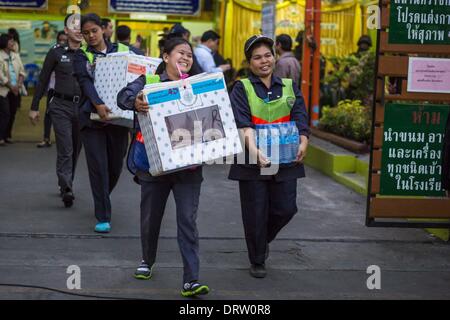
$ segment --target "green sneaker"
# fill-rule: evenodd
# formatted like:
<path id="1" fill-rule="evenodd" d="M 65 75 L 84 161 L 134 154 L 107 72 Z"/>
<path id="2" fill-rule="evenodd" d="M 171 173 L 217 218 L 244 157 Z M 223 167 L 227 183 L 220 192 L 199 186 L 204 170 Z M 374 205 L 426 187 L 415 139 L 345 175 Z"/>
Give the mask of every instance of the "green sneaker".
<path id="1" fill-rule="evenodd" d="M 152 276 L 152 272 L 153 266 L 151 267 L 143 261 L 142 261 L 140 265 L 136 270 L 134 274 L 134 276 L 136 279 L 143 280 L 149 280 Z"/>
<path id="2" fill-rule="evenodd" d="M 202 285 L 196 281 L 192 281 L 192 282 L 184 284 L 183 289 L 180 294 L 184 297 L 193 297 L 199 295 L 204 295 L 208 294 L 210 290 L 208 286 L 206 285 Z"/>

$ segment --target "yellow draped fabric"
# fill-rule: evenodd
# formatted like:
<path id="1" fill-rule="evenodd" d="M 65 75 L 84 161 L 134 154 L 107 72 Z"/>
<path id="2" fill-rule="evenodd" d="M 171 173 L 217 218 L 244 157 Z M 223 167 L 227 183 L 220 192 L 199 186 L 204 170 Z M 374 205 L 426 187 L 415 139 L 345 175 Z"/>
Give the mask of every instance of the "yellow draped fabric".
<path id="1" fill-rule="evenodd" d="M 321 51 L 324 56 L 344 56 L 356 51 L 357 48 L 356 43 L 360 36 L 366 31 L 362 13 L 361 4 L 360 0 L 344 0 L 337 4 L 333 5 L 322 1 L 321 14 Z M 245 40 L 254 34 L 259 34 L 261 29 L 261 17 L 262 1 L 256 0 L 252 1 L 248 0 L 228 0 L 226 8 L 226 19 L 224 29 L 224 57 L 231 58 L 235 66 L 238 66 L 244 58 L 243 48 Z M 277 3 L 276 22 L 276 34 L 280 34 L 285 33 L 290 35 L 294 40 L 300 30 L 304 30 L 305 4 L 305 0 L 290 0 Z"/>

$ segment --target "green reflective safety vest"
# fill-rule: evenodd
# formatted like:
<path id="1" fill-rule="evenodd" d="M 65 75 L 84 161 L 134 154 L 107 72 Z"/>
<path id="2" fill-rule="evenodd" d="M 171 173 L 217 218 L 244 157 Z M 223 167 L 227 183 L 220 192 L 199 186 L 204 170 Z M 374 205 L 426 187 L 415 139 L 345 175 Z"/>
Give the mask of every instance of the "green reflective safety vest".
<path id="1" fill-rule="evenodd" d="M 95 57 L 94 53 L 88 51 L 87 49 L 87 45 L 83 45 L 80 49 L 81 49 L 87 58 L 90 64 L 93 64 L 94 62 Z M 118 43 L 118 51 L 116 52 L 128 52 L 130 51 L 128 46 L 120 43 Z"/>
<path id="2" fill-rule="evenodd" d="M 160 77 L 159 75 L 147 74 L 146 77 L 146 85 L 152 84 L 155 83 L 159 83 L 160 81 Z"/>
<path id="3" fill-rule="evenodd" d="M 282 92 L 282 96 L 278 99 L 267 102 L 258 97 L 250 80 L 248 79 L 242 79 L 241 81 L 244 86 L 248 100 L 252 117 L 252 122 L 255 124 L 266 124 L 286 122 L 290 121 L 290 114 L 296 99 L 293 87 L 293 83 L 292 79 L 282 79 L 283 85 Z"/>

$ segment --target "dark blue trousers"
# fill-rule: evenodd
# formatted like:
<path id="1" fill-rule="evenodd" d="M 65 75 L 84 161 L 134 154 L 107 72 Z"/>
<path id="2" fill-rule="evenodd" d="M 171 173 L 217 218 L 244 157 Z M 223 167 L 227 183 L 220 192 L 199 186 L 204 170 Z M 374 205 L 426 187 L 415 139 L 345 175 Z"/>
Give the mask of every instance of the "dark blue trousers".
<path id="1" fill-rule="evenodd" d="M 177 238 L 179 247 L 182 257 L 184 270 L 183 279 L 183 283 L 191 282 L 199 279 L 199 246 L 198 233 L 196 223 L 197 212 L 199 201 L 201 183 L 188 184 L 165 181 L 152 182 L 140 180 L 141 188 L 141 239 L 143 256 L 143 260 L 150 266 L 155 263 L 161 224 L 168 196 L 172 190 L 176 205 L 177 229 Z"/>
<path id="2" fill-rule="evenodd" d="M 47 112 L 51 118 L 54 126 L 56 140 L 57 156 L 56 170 L 58 178 L 58 184 L 62 191 L 72 190 L 74 177 L 79 154 L 81 150 L 80 131 L 78 117 L 78 104 L 57 98 L 53 97 L 48 107 Z"/>
<path id="3" fill-rule="evenodd" d="M 94 200 L 95 212 L 95 216 L 99 222 L 110 222 L 112 210 L 111 206 L 110 195 L 117 183 L 121 174 L 123 165 L 123 161 L 127 151 L 128 141 L 128 128 L 113 125 L 109 125 L 102 128 L 96 128 L 86 127 L 81 130 L 81 137 L 85 151 L 89 174 L 90 184 Z M 54 121 L 55 130 L 56 125 Z"/>
<path id="4" fill-rule="evenodd" d="M 267 245 L 274 240 L 276 236 L 281 230 L 292 218 L 297 212 L 296 198 L 297 194 L 297 179 L 282 181 L 278 182 L 274 180 L 255 180 L 239 181 L 239 185 L 242 215 L 249 259 L 252 264 L 264 264 Z"/>
<path id="5" fill-rule="evenodd" d="M 8 127 L 10 115 L 10 111 L 9 102 L 8 98 L 0 96 L 0 140 L 3 140 L 8 138 L 7 134 L 8 132 Z"/>
<path id="6" fill-rule="evenodd" d="M 43 135 L 44 140 L 49 140 L 50 142 L 52 122 L 49 111 L 49 107 L 50 101 L 51 101 L 54 94 L 54 90 L 52 89 L 50 89 L 47 93 L 47 99 L 46 110 L 44 120 L 44 137 Z"/>

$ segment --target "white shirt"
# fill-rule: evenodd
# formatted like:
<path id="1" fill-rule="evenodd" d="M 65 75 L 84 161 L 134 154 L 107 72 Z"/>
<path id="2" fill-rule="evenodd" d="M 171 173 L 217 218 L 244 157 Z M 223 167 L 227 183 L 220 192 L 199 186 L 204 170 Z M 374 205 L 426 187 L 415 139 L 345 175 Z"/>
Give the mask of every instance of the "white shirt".
<path id="1" fill-rule="evenodd" d="M 200 44 L 194 49 L 194 53 L 200 66 L 203 70 L 205 72 L 222 72 L 222 69 L 217 67 L 214 61 L 212 50 L 207 47 L 204 45 Z"/>

